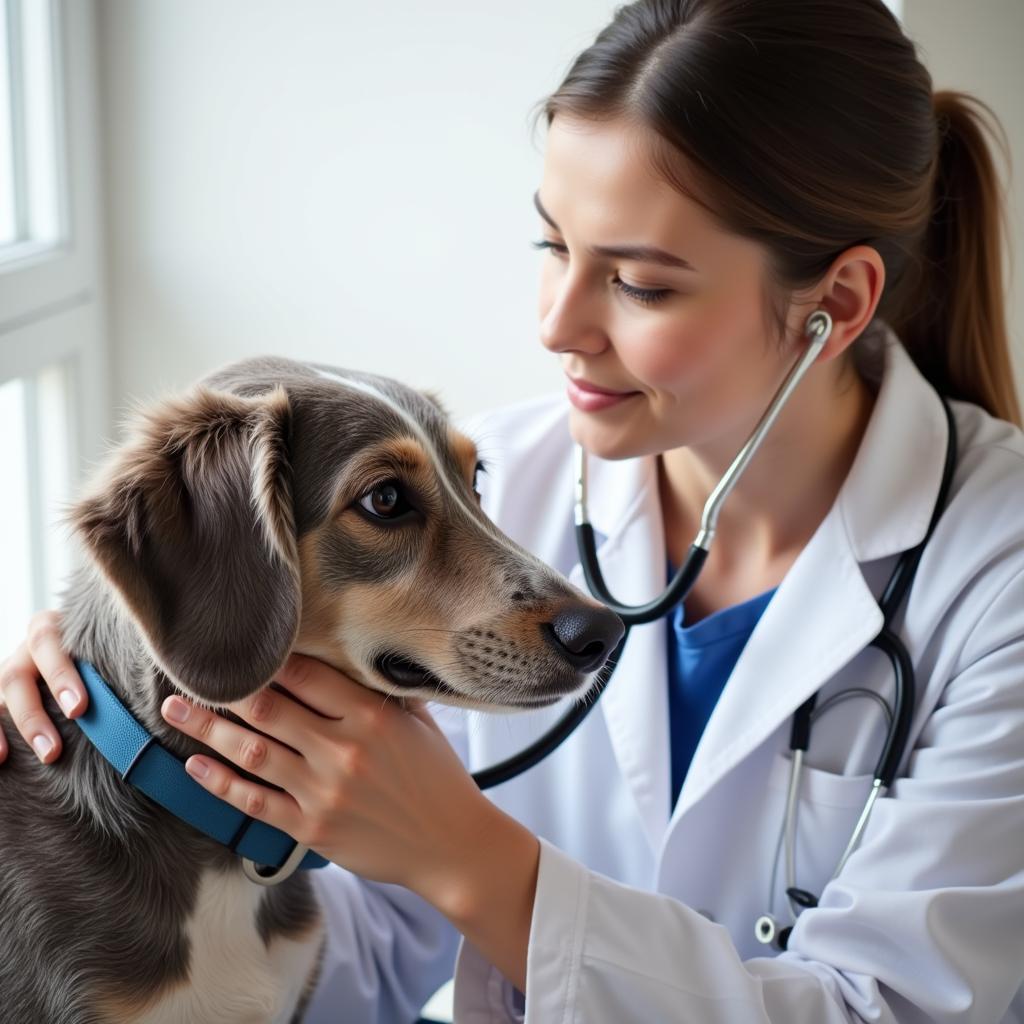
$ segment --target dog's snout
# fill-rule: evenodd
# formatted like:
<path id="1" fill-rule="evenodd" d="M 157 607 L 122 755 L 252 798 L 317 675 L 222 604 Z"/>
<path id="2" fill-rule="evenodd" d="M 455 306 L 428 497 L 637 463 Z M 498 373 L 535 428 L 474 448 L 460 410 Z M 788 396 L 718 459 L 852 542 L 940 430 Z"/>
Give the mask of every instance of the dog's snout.
<path id="1" fill-rule="evenodd" d="M 542 628 L 546 639 L 553 645 L 561 657 L 568 662 L 579 672 L 589 672 L 601 667 L 623 635 L 624 627 L 620 618 L 608 608 L 593 608 L 582 605 L 573 605 L 560 611 L 551 622 L 543 624 Z"/>

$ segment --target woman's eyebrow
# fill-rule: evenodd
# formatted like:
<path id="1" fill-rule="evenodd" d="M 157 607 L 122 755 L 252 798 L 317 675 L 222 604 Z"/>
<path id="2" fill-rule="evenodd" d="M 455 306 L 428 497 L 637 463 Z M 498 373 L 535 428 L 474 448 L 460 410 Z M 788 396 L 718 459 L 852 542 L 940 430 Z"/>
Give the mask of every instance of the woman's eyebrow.
<path id="1" fill-rule="evenodd" d="M 625 246 L 590 246 L 587 251 L 594 257 L 609 257 L 654 264 L 693 271 L 698 270 L 690 262 L 656 247 L 644 245 L 627 245 Z M 561 231 L 541 203 L 538 190 L 534 193 L 533 200 L 538 213 L 555 231 Z"/>

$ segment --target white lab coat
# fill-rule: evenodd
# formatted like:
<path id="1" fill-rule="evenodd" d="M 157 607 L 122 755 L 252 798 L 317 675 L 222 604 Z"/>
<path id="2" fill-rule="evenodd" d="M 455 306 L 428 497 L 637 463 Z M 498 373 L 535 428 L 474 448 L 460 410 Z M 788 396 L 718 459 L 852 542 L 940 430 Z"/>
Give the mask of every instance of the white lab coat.
<path id="1" fill-rule="evenodd" d="M 914 586 L 895 625 L 916 667 L 918 694 L 909 747 L 895 785 L 875 806 L 866 831 L 838 878 L 827 884 L 862 810 L 885 731 L 880 707 L 865 697 L 841 702 L 816 721 L 803 775 L 796 853 L 796 884 L 821 897 L 819 907 L 803 911 L 782 954 L 755 940 L 754 921 L 768 910 L 772 862 L 785 810 L 791 714 L 813 693 L 868 686 L 890 699 L 894 682 L 887 658 L 866 646 L 883 623 L 876 599 L 899 554 L 924 537 L 942 473 L 947 431 L 941 403 L 889 329 L 885 370 L 874 409 L 854 464 L 832 508 L 788 572 L 745 646 L 695 752 L 676 806 L 671 809 L 665 620 L 634 628 L 609 688 L 576 733 L 545 762 L 488 795 L 541 838 L 539 874 L 529 939 L 525 1001 L 488 960 L 423 901 L 398 887 L 362 882 L 335 866 L 314 873 L 329 915 L 333 943 L 308 1021 L 401 1024 L 445 976 L 456 941 L 455 1013 L 457 1024 L 593 1024 L 911 1022 L 952 1024 L 1024 1021 L 1024 434 L 970 403 L 954 402 L 961 452 L 948 506 L 921 560 Z M 481 479 L 484 508 L 507 533 L 584 588 L 573 537 L 571 445 L 566 399 L 560 392 L 514 405 L 463 425 L 493 466 Z M 589 505 L 605 579 L 620 601 L 644 602 L 665 586 L 665 553 L 654 456 L 624 461 L 590 460 Z M 494 715 L 431 707 L 471 771 L 521 750 L 566 708 L 562 703 L 534 713 Z M 782 855 L 775 884 L 775 914 L 789 925 Z"/>

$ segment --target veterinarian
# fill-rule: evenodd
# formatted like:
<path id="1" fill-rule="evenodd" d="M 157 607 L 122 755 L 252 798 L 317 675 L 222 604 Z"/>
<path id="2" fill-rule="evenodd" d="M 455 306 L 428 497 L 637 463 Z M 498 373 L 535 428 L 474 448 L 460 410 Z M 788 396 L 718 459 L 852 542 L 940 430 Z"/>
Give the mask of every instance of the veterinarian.
<path id="1" fill-rule="evenodd" d="M 569 704 L 509 716 L 414 705 L 410 714 L 320 662 L 293 655 L 278 679 L 302 704 L 270 691 L 231 708 L 274 740 L 254 747 L 253 733 L 172 697 L 163 710 L 180 728 L 284 791 L 243 782 L 225 763 L 193 756 L 208 789 L 308 844 L 335 863 L 312 873 L 329 915 L 330 945 L 308 1022 L 406 1022 L 453 969 L 458 1022 L 644 1022 L 987 1024 L 1024 1021 L 1024 444 L 1013 380 L 1002 278 L 1003 213 L 983 105 L 963 93 L 939 92 L 882 0 L 644 0 L 621 8 L 541 109 L 548 131 L 543 176 L 534 198 L 541 232 L 540 337 L 569 379 L 566 391 L 515 404 L 464 424 L 490 467 L 481 481 L 483 508 L 506 532 L 585 588 L 573 533 L 573 441 L 589 453 L 589 510 L 604 579 L 620 601 L 645 602 L 664 590 L 698 531 L 705 502 L 805 346 L 804 323 L 819 309 L 831 318 L 830 335 L 722 508 L 709 558 L 684 607 L 633 630 L 608 689 L 574 734 L 537 768 L 482 794 L 468 774 L 516 753 L 553 723 Z M 877 801 L 853 851 L 843 857 L 870 793 L 895 689 L 891 662 L 870 645 L 882 627 L 881 592 L 901 554 L 924 540 L 938 502 L 950 433 L 940 396 L 950 401 L 956 441 L 950 489 L 892 630 L 907 650 L 917 687 L 896 780 Z M 42 760 L 59 758 L 59 740 L 39 704 L 38 676 L 79 715 L 85 691 L 60 647 L 59 620 L 42 612 L 2 673 L 3 696 L 21 733 L 52 741 Z M 793 715 L 816 693 L 818 705 L 793 814 L 787 815 Z"/>

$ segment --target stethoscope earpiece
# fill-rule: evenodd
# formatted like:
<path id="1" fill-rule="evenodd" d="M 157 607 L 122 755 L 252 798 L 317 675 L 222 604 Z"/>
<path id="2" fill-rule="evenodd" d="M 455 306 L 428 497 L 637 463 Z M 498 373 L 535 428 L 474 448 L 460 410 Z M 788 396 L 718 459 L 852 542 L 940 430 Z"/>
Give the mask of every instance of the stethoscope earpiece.
<path id="1" fill-rule="evenodd" d="M 829 313 L 822 309 L 818 309 L 811 313 L 806 321 L 804 331 L 805 335 L 813 335 L 812 341 L 823 336 L 826 342 L 831 333 L 833 325 L 832 319 Z"/>

